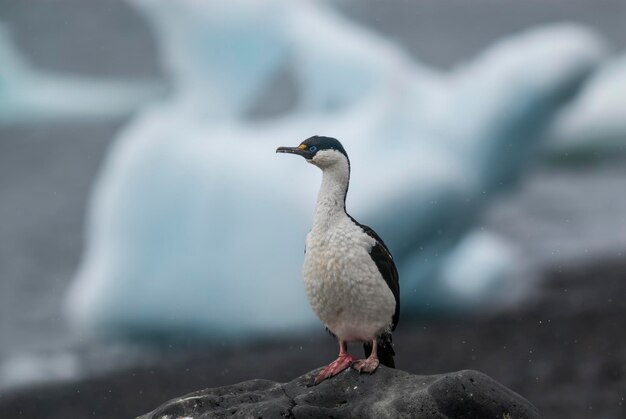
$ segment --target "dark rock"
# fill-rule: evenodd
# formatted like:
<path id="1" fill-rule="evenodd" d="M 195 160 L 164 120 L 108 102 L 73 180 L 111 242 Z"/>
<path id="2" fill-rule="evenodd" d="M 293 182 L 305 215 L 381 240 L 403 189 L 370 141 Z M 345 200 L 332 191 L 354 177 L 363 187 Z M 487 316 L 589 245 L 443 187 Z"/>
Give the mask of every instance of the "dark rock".
<path id="1" fill-rule="evenodd" d="M 167 402 L 155 410 L 137 419 L 154 419 L 236 417 L 271 418 L 354 417 L 365 418 L 402 417 L 450 419 L 455 418 L 483 418 L 506 419 L 541 418 L 539 411 L 524 398 L 485 375 L 476 371 L 469 370 L 439 375 L 419 376 L 381 366 L 373 375 L 359 375 L 355 370 L 348 370 L 316 386 L 311 386 L 312 379 L 319 370 L 313 371 L 287 383 L 256 379 L 229 386 L 202 390 Z"/>

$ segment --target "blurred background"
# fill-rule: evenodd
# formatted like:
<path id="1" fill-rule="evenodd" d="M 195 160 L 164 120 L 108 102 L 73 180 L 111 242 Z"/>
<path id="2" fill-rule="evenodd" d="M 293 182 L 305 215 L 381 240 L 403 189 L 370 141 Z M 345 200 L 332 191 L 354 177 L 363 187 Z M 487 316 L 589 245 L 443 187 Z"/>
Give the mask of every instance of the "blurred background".
<path id="1" fill-rule="evenodd" d="M 625 418 L 626 375 L 626 282 L 626 2 L 618 0 L 479 1 L 433 0 L 406 1 L 344 0 L 300 3 L 239 1 L 228 7 L 209 1 L 158 1 L 0 0 L 0 417 L 131 417 L 147 412 L 168 399 L 196 390 L 256 378 L 288 381 L 335 358 L 336 345 L 311 315 L 298 279 L 303 240 L 310 222 L 320 174 L 299 162 L 273 158 L 276 145 L 296 145 L 311 134 L 335 135 L 345 144 L 353 162 L 352 215 L 380 232 L 399 262 L 404 313 L 395 336 L 398 368 L 417 374 L 432 374 L 470 368 L 482 371 L 530 400 L 548 417 Z M 232 143 L 263 157 L 231 158 Z M 253 299 L 262 291 L 275 310 L 265 313 Z M 271 236 L 274 253 L 255 252 Z M 377 171 L 392 171 L 377 185 Z M 267 262 L 287 256 L 291 264 Z"/>

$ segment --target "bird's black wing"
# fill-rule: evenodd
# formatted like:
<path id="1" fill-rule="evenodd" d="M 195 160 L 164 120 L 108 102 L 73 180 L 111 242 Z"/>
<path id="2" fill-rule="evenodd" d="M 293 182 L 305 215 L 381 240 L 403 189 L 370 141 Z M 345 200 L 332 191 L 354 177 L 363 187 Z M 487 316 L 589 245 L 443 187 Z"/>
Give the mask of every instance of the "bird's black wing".
<path id="1" fill-rule="evenodd" d="M 365 233 L 377 241 L 370 251 L 370 255 L 386 283 L 392 292 L 396 302 L 395 310 L 392 319 L 392 330 L 395 330 L 399 320 L 400 304 L 400 299 L 399 276 L 392 256 L 384 242 L 373 229 L 368 226 L 359 223 L 351 217 L 350 218 L 358 225 L 362 228 Z"/>

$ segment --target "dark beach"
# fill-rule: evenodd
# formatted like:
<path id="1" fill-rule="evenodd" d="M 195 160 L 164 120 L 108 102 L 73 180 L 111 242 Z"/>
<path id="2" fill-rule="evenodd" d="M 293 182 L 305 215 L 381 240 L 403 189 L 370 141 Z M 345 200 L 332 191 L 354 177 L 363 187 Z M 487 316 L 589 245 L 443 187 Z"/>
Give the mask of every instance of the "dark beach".
<path id="1" fill-rule="evenodd" d="M 593 265 L 548 272 L 537 295 L 525 305 L 499 313 L 401 324 L 394 337 L 398 368 L 417 374 L 434 374 L 464 369 L 477 369 L 527 398 L 548 418 L 622 418 L 626 413 L 626 335 L 623 330 L 626 323 L 626 302 L 620 297 L 626 293 L 624 262 L 606 261 Z M 313 336 L 304 335 L 243 345 L 189 349 L 173 347 L 153 364 L 137 368 L 130 368 L 97 377 L 64 384 L 43 385 L 3 394 L 0 398 L 0 416 L 8 418 L 72 418 L 77 417 L 112 418 L 134 417 L 147 412 L 169 399 L 204 388 L 221 386 L 255 378 L 288 381 L 328 362 L 336 354 L 335 344 L 329 336 L 318 333 Z M 358 353 L 361 349 L 353 345 L 353 352 Z"/>

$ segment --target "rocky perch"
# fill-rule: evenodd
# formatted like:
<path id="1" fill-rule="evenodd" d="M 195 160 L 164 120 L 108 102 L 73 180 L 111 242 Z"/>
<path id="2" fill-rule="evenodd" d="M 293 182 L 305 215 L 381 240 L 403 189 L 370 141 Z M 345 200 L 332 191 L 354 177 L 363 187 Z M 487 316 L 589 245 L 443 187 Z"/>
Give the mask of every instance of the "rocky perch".
<path id="1" fill-rule="evenodd" d="M 311 383 L 318 370 L 312 371 L 288 383 L 257 379 L 223 387 L 201 390 L 167 402 L 153 411 L 136 419 L 199 419 L 220 417 L 280 418 L 342 417 L 376 418 L 393 418 L 404 417 L 427 418 L 507 419 L 540 418 L 541 414 L 530 402 L 482 373 L 470 370 L 439 375 L 421 376 L 381 366 L 373 375 L 360 375 L 352 368 L 312 388 Z"/>

